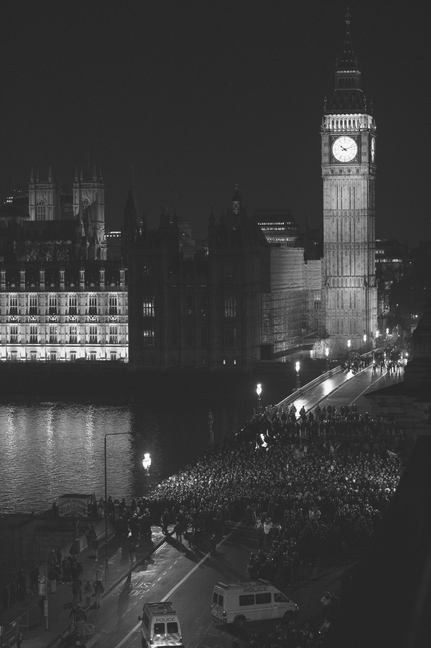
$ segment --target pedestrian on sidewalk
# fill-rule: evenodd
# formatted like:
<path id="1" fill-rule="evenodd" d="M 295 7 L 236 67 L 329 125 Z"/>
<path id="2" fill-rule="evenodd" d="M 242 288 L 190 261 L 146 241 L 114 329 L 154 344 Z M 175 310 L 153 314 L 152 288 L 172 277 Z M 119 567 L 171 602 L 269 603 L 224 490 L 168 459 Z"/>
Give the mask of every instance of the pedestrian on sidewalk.
<path id="1" fill-rule="evenodd" d="M 166 508 L 163 513 L 161 517 L 161 521 L 162 531 L 164 535 L 168 535 L 168 528 L 169 518 L 170 518 L 168 509 Z"/>
<path id="2" fill-rule="evenodd" d="M 136 550 L 138 545 L 136 541 L 130 533 L 129 532 L 128 542 L 129 560 L 132 565 L 136 560 Z"/>
<path id="3" fill-rule="evenodd" d="M 77 606 L 74 617 L 75 624 L 78 635 L 80 638 L 84 636 L 85 633 L 84 630 L 85 623 L 87 619 L 84 609 L 79 606 Z"/>
<path id="4" fill-rule="evenodd" d="M 69 583 L 71 580 L 70 572 L 70 568 L 71 564 L 69 558 L 65 556 L 62 561 L 62 577 L 63 583 Z"/>
<path id="5" fill-rule="evenodd" d="M 97 562 L 98 558 L 99 542 L 97 538 L 98 537 L 93 537 L 92 542 L 93 557 Z"/>
<path id="6" fill-rule="evenodd" d="M 82 599 L 82 581 L 78 578 L 77 578 L 73 580 L 72 587 L 72 600 L 73 604 L 76 604 L 81 603 Z"/>
<path id="7" fill-rule="evenodd" d="M 57 575 L 55 569 L 51 566 L 49 571 L 48 574 L 49 587 L 48 591 L 51 593 L 55 593 L 57 588 Z"/>
<path id="8" fill-rule="evenodd" d="M 20 647 L 24 638 L 23 634 L 21 633 L 19 629 L 16 631 L 15 638 L 15 643 L 17 647 L 17 648 L 21 648 Z"/>
<path id="9" fill-rule="evenodd" d="M 36 565 L 30 573 L 30 586 L 33 594 L 37 594 L 38 592 L 39 567 L 37 563 Z"/>
<path id="10" fill-rule="evenodd" d="M 95 584 L 96 605 L 96 608 L 100 608 L 102 594 L 104 593 L 104 588 L 103 584 L 99 579 Z"/>
<path id="11" fill-rule="evenodd" d="M 175 535 L 176 537 L 176 541 L 180 544 L 182 544 L 182 526 L 180 522 L 177 522 L 174 528 Z"/>
<path id="12" fill-rule="evenodd" d="M 212 534 L 209 545 L 210 547 L 210 555 L 213 556 L 216 554 L 217 539 L 215 534 Z"/>
<path id="13" fill-rule="evenodd" d="M 88 579 L 84 586 L 84 590 L 85 602 L 86 608 L 89 608 L 91 603 L 91 597 L 92 589 L 93 589 L 90 581 Z"/>
<path id="14" fill-rule="evenodd" d="M 104 569 L 102 565 L 102 564 L 99 563 L 96 569 L 96 580 L 98 580 L 102 581 L 103 579 L 104 573 Z"/>

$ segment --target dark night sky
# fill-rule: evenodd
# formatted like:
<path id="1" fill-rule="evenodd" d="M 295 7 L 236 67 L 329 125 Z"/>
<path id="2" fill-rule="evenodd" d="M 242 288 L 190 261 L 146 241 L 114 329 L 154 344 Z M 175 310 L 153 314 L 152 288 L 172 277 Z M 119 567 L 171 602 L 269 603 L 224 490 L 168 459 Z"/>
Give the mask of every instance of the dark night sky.
<path id="1" fill-rule="evenodd" d="M 133 166 L 139 210 L 144 210 L 151 226 L 157 225 L 163 205 L 190 222 L 197 237 L 205 235 L 211 206 L 217 215 L 228 206 L 236 183 L 249 214 L 256 208 L 290 208 L 300 225 L 320 226 L 322 215 L 322 184 L 320 166 L 320 129 L 324 97 L 332 94 L 336 56 L 344 41 L 344 0 L 117 0 L 5 0 L 0 7 L 1 88 L 0 189 L 14 184 L 26 186 L 32 164 L 45 177 L 50 163 L 66 189 L 71 186 L 76 165 L 101 165 L 104 177 L 107 227 L 120 226 Z M 396 3 L 355 0 L 351 2 L 353 48 L 358 52 L 366 98 L 373 101 L 378 135 L 377 236 L 398 238 L 411 244 L 431 237 L 431 220 L 427 198 L 430 179 L 430 43 L 424 3 Z"/>

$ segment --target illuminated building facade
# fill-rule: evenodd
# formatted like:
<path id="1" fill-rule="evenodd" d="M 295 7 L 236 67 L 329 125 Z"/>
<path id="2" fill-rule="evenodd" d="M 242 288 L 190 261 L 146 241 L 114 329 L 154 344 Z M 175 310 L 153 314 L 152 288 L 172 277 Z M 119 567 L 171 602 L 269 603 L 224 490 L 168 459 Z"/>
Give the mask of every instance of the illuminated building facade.
<path id="1" fill-rule="evenodd" d="M 325 108 L 321 131 L 322 149 L 324 251 L 323 288 L 325 329 L 336 345 L 347 349 L 347 341 L 351 340 L 352 348 L 358 348 L 375 337 L 377 329 L 377 294 L 375 270 L 375 189 L 376 167 L 376 128 L 374 118 L 367 109 L 365 96 L 361 88 L 357 57 L 353 50 L 350 34 L 350 16 L 347 12 L 344 49 L 337 61 L 333 98 Z"/>
<path id="2" fill-rule="evenodd" d="M 54 263 L 46 263 L 41 267 L 41 263 L 9 264 L 0 268 L 0 361 L 7 361 L 116 361 L 128 361 L 128 301 L 125 270 L 117 263 L 88 262 L 84 264 L 69 263 L 65 266 Z"/>

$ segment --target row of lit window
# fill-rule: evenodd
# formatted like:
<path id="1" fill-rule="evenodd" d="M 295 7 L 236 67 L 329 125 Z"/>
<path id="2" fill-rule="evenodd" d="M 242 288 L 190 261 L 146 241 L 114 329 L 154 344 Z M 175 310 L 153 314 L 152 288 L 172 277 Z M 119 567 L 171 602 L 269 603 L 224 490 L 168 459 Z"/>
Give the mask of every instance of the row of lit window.
<path id="1" fill-rule="evenodd" d="M 59 360 L 59 357 L 57 352 L 52 349 L 46 359 L 39 356 L 37 351 L 31 350 L 29 356 L 29 361 L 34 362 L 47 359 L 52 362 L 55 362 Z M 76 351 L 70 351 L 69 358 L 64 358 L 74 363 L 77 359 L 77 355 Z M 11 361 L 18 361 L 19 356 L 17 351 L 12 350 L 9 357 Z M 91 361 L 98 361 L 98 356 L 97 352 L 90 352 L 88 355 L 88 359 Z M 115 351 L 111 351 L 109 357 L 110 361 L 116 361 L 119 359 L 117 354 Z"/>
<path id="2" fill-rule="evenodd" d="M 95 293 L 88 296 L 86 304 L 89 314 L 96 314 L 101 304 L 98 304 L 98 297 Z M 30 293 L 28 301 L 29 315 L 36 314 L 41 306 L 39 303 L 39 295 Z M 77 295 L 68 295 L 67 307 L 69 315 L 76 315 L 78 310 L 78 299 Z M 49 314 L 57 314 L 59 301 L 57 294 L 49 294 L 48 299 L 48 304 Z M 9 314 L 14 315 L 18 314 L 18 296 L 10 293 L 8 302 Z M 118 310 L 118 296 L 110 293 L 108 303 L 109 315 L 116 315 Z"/>
<path id="3" fill-rule="evenodd" d="M 29 328 L 29 343 L 39 343 L 39 338 L 43 337 L 42 333 L 39 333 L 37 325 L 31 325 Z M 88 339 L 89 343 L 97 343 L 102 340 L 102 336 L 98 335 L 98 326 L 90 326 L 89 329 Z M 68 339 L 68 343 L 73 344 L 78 343 L 78 327 L 75 325 L 71 325 L 66 336 Z M 50 325 L 49 328 L 47 337 L 50 343 L 58 343 L 58 329 L 57 325 Z M 18 343 L 19 341 L 18 325 L 11 325 L 9 331 L 9 343 Z M 108 338 L 110 344 L 118 344 L 118 330 L 117 326 L 110 326 Z M 85 342 L 85 336 L 80 336 L 80 341 Z"/>

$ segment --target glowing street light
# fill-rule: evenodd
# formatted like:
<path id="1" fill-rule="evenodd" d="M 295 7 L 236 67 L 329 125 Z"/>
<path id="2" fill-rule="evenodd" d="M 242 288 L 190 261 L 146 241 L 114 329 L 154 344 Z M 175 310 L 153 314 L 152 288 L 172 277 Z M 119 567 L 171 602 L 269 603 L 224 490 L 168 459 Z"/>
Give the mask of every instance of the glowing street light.
<path id="1" fill-rule="evenodd" d="M 149 453 L 144 453 L 144 459 L 142 460 L 142 464 L 145 471 L 145 485 L 147 491 L 148 486 L 149 472 L 151 465 L 152 462 L 151 457 Z"/>
<path id="2" fill-rule="evenodd" d="M 350 356 L 351 340 L 349 339 L 347 340 L 348 352 L 348 371 L 350 371 Z"/>
<path id="3" fill-rule="evenodd" d="M 329 348 L 327 347 L 325 348 L 326 362 L 326 368 L 328 372 L 329 370 Z"/>
<path id="4" fill-rule="evenodd" d="M 262 385 L 259 383 L 256 388 L 257 398 L 257 413 L 261 413 L 261 401 Z"/>
<path id="5" fill-rule="evenodd" d="M 151 466 L 152 461 L 149 453 L 145 453 L 144 455 L 144 459 L 142 461 L 143 466 L 146 472 L 148 472 Z"/>
<path id="6" fill-rule="evenodd" d="M 300 388 L 300 363 L 298 360 L 295 364 L 296 374 L 296 389 L 299 390 Z"/>

